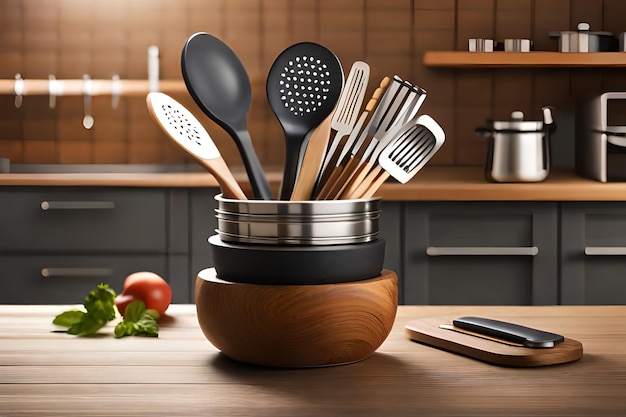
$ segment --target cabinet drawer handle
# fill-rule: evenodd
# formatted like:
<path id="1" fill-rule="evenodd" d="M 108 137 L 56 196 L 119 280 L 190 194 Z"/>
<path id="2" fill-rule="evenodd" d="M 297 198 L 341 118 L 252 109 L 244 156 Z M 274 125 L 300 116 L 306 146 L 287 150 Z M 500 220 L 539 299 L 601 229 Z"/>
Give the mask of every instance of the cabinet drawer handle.
<path id="1" fill-rule="evenodd" d="M 45 267 L 41 269 L 41 274 L 43 278 L 66 277 L 109 277 L 113 275 L 113 269 L 109 268 L 75 268 L 69 267 L 51 268 Z"/>
<path id="2" fill-rule="evenodd" d="M 41 201 L 41 209 L 45 211 L 50 210 L 62 210 L 66 209 L 75 210 L 88 210 L 115 209 L 115 203 L 110 201 Z"/>
<path id="3" fill-rule="evenodd" d="M 496 255 L 521 256 L 535 256 L 539 253 L 539 249 L 535 246 L 527 247 L 435 247 L 431 246 L 426 249 L 427 256 L 481 256 L 485 255 L 490 256 Z"/>
<path id="4" fill-rule="evenodd" d="M 592 256 L 615 255 L 626 255 L 626 247 L 585 247 L 584 251 L 585 255 Z"/>

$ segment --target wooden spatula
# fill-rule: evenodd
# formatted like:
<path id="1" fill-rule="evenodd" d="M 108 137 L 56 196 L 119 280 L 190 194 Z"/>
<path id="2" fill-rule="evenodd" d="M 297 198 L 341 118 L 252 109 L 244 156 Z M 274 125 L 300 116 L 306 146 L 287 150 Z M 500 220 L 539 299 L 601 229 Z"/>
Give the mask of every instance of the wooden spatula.
<path id="1" fill-rule="evenodd" d="M 171 139 L 208 169 L 218 182 L 224 197 L 243 200 L 247 198 L 230 171 L 211 137 L 194 115 L 174 99 L 165 94 L 158 92 L 150 92 L 146 99 L 150 114 L 157 123 L 168 135 Z"/>
<path id="2" fill-rule="evenodd" d="M 321 162 L 328 144 L 330 135 L 333 112 L 326 117 L 323 122 L 314 129 L 309 139 L 303 159 L 290 199 L 292 201 L 302 201 L 311 199 Z"/>

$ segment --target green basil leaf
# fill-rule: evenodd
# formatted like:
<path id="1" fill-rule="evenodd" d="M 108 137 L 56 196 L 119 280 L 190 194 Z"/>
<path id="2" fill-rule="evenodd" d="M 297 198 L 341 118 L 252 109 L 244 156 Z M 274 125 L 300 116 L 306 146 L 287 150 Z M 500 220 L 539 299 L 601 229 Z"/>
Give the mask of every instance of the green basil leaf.
<path id="1" fill-rule="evenodd" d="M 134 328 L 136 331 L 137 335 L 146 336 L 151 336 L 155 337 L 158 336 L 158 324 L 155 318 L 148 314 L 144 314 L 139 321 L 134 324 Z"/>
<path id="2" fill-rule="evenodd" d="M 79 322 L 86 313 L 82 311 L 74 310 L 69 310 L 71 311 L 66 311 L 58 315 L 54 318 L 53 323 L 54 324 L 66 327 L 69 327 Z"/>
<path id="3" fill-rule="evenodd" d="M 82 318 L 79 322 L 75 323 L 68 329 L 68 333 L 75 335 L 82 336 L 88 335 L 92 334 L 96 332 L 106 324 L 109 320 L 104 320 L 91 314 L 87 313 Z"/>
<path id="4" fill-rule="evenodd" d="M 128 322 L 122 321 L 115 326 L 114 333 L 116 338 L 120 338 L 126 336 L 132 335 L 134 330 L 133 328 L 133 324 Z"/>
<path id="5" fill-rule="evenodd" d="M 82 336 L 92 334 L 96 332 L 110 321 L 114 319 L 116 315 L 115 304 L 115 292 L 110 288 L 108 284 L 100 284 L 87 295 L 84 301 L 84 306 L 87 312 L 79 311 L 67 311 L 58 315 L 53 321 L 54 324 L 62 325 L 68 327 L 67 333 Z"/>
<path id="6" fill-rule="evenodd" d="M 152 317 L 156 320 L 160 319 L 160 315 L 158 311 L 153 309 L 146 309 L 144 313 Z"/>
<path id="7" fill-rule="evenodd" d="M 145 303 L 140 300 L 135 300 L 129 304 L 126 308 L 124 316 L 124 321 L 137 322 L 141 318 L 143 314 L 146 310 Z"/>

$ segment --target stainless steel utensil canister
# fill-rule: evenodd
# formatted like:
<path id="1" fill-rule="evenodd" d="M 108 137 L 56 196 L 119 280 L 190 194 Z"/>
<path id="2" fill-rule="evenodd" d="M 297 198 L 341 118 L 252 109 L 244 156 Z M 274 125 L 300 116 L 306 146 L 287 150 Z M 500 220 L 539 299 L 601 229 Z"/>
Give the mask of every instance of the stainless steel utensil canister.
<path id="1" fill-rule="evenodd" d="M 381 214 L 381 199 L 297 201 L 277 200 L 242 200 L 228 199 L 219 194 L 215 198 L 218 204 L 215 215 L 217 220 L 217 234 L 209 238 L 211 257 L 219 278 L 233 282 L 280 285 L 294 284 L 303 285 L 329 284 L 361 280 L 380 276 L 384 264 L 385 242 L 379 235 L 379 218 Z"/>
<path id="2" fill-rule="evenodd" d="M 370 242 L 376 239 L 379 233 L 380 199 L 346 200 L 295 201 L 275 200 L 243 200 L 226 199 L 219 195 L 215 198 L 218 202 L 216 213 L 218 226 L 217 233 L 224 242 L 276 245 L 335 245 Z"/>

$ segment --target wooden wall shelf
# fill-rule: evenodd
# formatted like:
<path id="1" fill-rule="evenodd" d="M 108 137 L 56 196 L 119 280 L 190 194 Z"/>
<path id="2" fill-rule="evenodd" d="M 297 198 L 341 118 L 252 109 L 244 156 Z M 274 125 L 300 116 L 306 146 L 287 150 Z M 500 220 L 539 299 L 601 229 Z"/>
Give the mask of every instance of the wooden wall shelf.
<path id="1" fill-rule="evenodd" d="M 549 67 L 553 68 L 582 67 L 598 68 L 615 67 L 626 67 L 626 52 L 573 53 L 549 52 L 478 52 L 456 51 L 426 51 L 423 57 L 423 62 L 426 67 L 457 68 L 509 68 L 532 67 Z"/>
<path id="2" fill-rule="evenodd" d="M 119 96 L 141 96 L 146 94 L 150 91 L 148 79 L 121 79 L 119 82 Z M 56 96 L 76 95 L 83 95 L 84 91 L 84 83 L 83 79 L 64 79 L 55 81 L 60 89 Z M 50 91 L 49 79 L 23 79 L 24 85 L 23 95 L 48 95 Z M 114 92 L 114 82 L 110 79 L 91 79 L 91 96 L 106 95 L 112 95 Z M 185 83 L 181 80 L 159 80 L 159 91 L 166 93 L 173 93 L 186 91 Z M 4 79 L 0 79 L 0 95 L 15 95 L 15 80 Z"/>

